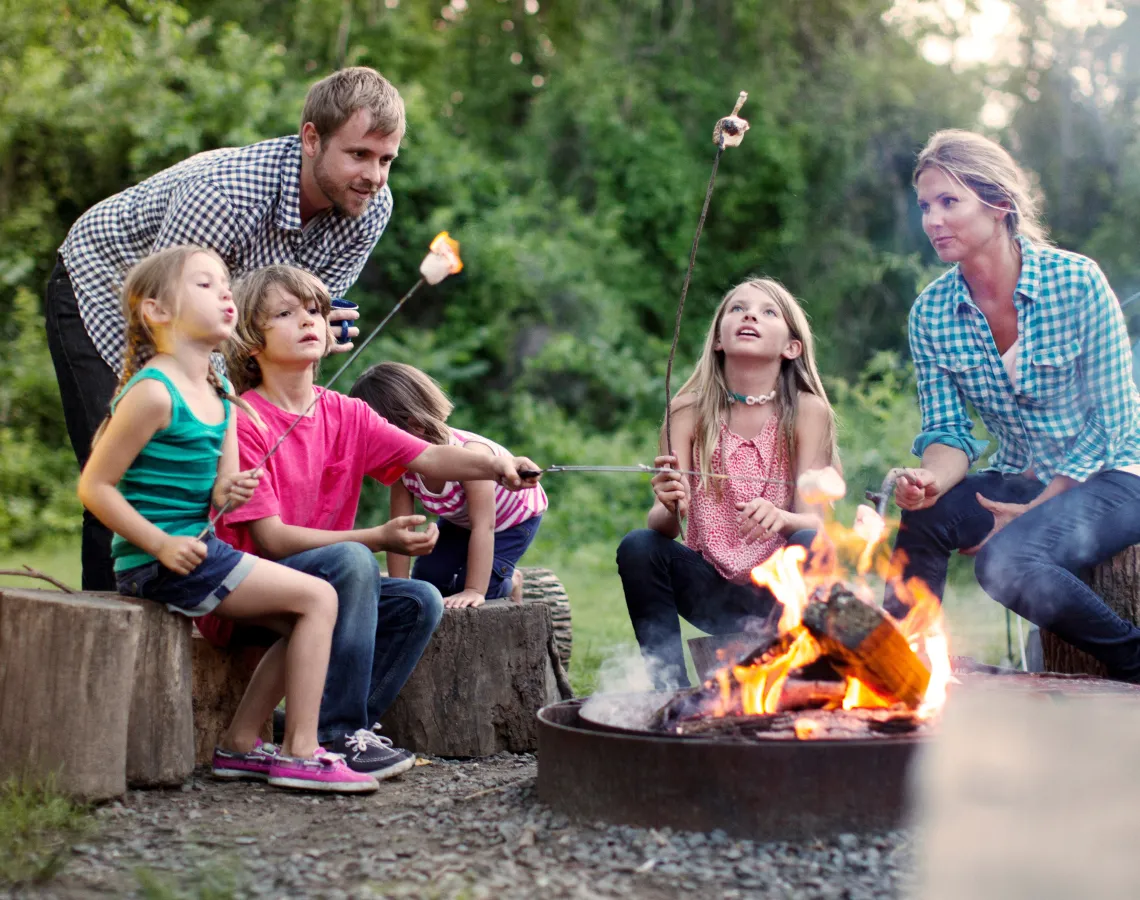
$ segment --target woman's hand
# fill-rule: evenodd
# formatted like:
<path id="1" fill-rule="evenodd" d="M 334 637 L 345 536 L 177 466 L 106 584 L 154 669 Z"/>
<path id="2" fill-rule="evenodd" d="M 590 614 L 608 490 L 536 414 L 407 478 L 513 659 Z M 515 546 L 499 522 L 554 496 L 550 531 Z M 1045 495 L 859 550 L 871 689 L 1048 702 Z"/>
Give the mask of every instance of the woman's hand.
<path id="1" fill-rule="evenodd" d="M 183 576 L 190 574 L 207 556 L 207 548 L 204 543 L 191 536 L 166 536 L 155 555 L 157 559 L 164 567 L 177 574 Z"/>
<path id="2" fill-rule="evenodd" d="M 939 498 L 942 493 L 936 477 L 930 470 L 922 468 L 906 468 L 898 477 L 895 488 L 895 501 L 899 508 L 906 511 L 913 511 L 931 507 Z"/>
<path id="3" fill-rule="evenodd" d="M 443 599 L 445 608 L 464 608 L 468 607 L 475 608 L 481 606 L 486 602 L 485 595 L 471 589 L 464 589 L 463 591 Z"/>
<path id="4" fill-rule="evenodd" d="M 992 529 L 980 543 L 972 547 L 959 551 L 964 555 L 974 555 L 996 534 L 1012 521 L 1032 508 L 1032 504 L 1023 504 L 1005 503 L 991 500 L 978 493 L 975 498 L 982 507 L 994 515 L 994 525 Z"/>
<path id="5" fill-rule="evenodd" d="M 222 475 L 217 478 L 212 495 L 212 501 L 215 508 L 220 509 L 228 505 L 230 512 L 242 506 L 251 499 L 258 485 L 263 473 L 262 469 L 258 468 L 245 471 Z"/>
<path id="6" fill-rule="evenodd" d="M 788 512 L 776 506 L 766 499 L 759 497 L 751 501 L 737 503 L 736 507 L 740 514 L 738 518 L 738 533 L 747 544 L 766 539 L 783 532 L 788 523 Z"/>
<path id="7" fill-rule="evenodd" d="M 371 529 L 372 539 L 367 544 L 373 552 L 389 551 L 406 556 L 423 556 L 431 553 L 438 539 L 439 533 L 438 528 L 433 521 L 424 532 L 415 531 L 416 527 L 426 522 L 426 517 L 422 515 L 395 516 L 385 524 Z"/>
<path id="8" fill-rule="evenodd" d="M 689 487 L 684 477 L 675 471 L 657 473 L 651 481 L 656 499 L 668 510 L 683 520 L 687 515 L 689 504 Z M 654 461 L 654 468 L 677 468 L 678 464 L 676 456 L 657 456 Z"/>

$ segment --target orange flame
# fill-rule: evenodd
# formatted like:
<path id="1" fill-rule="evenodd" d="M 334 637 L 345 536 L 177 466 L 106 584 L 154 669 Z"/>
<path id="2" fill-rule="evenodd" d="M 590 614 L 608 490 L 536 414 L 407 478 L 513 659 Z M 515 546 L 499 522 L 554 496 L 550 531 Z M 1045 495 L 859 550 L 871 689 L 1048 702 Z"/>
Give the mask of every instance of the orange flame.
<path id="1" fill-rule="evenodd" d="M 462 270 L 463 266 L 459 251 L 459 243 L 452 238 L 447 231 L 442 231 L 434 237 L 429 247 L 430 252 L 440 255 L 448 261 L 450 274 L 456 274 Z"/>

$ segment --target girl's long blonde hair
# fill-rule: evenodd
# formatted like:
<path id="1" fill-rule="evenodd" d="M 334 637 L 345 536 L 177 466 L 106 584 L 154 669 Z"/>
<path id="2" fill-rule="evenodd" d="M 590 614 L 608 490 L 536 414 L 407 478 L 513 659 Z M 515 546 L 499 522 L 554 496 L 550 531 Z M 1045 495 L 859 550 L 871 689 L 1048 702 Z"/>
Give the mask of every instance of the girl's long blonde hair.
<path id="1" fill-rule="evenodd" d="M 242 278 L 234 288 L 234 299 L 237 310 L 237 324 L 235 328 L 235 339 L 229 343 L 226 355 L 228 373 L 238 391 L 245 392 L 262 384 L 262 373 L 255 354 L 266 346 L 265 332 L 266 310 L 272 298 L 274 289 L 293 296 L 305 306 L 315 304 L 326 320 L 331 310 L 331 298 L 324 284 L 314 275 L 293 266 L 275 264 L 256 269 Z M 326 353 L 333 337 L 327 326 L 325 332 Z M 319 367 L 319 363 L 314 365 L 314 378 Z"/>
<path id="2" fill-rule="evenodd" d="M 144 258 L 131 268 L 125 279 L 121 294 L 121 302 L 126 325 L 126 343 L 122 371 L 113 396 L 118 396 L 127 384 L 158 352 L 154 335 L 142 311 L 142 302 L 153 298 L 176 315 L 181 299 L 182 278 L 186 265 L 194 255 L 203 254 L 212 257 L 226 269 L 225 263 L 215 251 L 195 245 L 179 245 L 166 248 Z M 212 364 L 208 369 L 207 380 L 219 396 L 236 404 L 257 419 L 256 414 L 249 405 L 229 391 Z M 112 416 L 109 411 L 92 439 L 92 447 L 101 438 Z"/>
<path id="3" fill-rule="evenodd" d="M 940 169 L 989 208 L 1008 211 L 1004 221 L 1010 237 L 1022 235 L 1033 243 L 1043 245 L 1050 243 L 1046 229 L 1041 220 L 1037 191 L 1029 175 L 1000 144 L 980 134 L 960 129 L 947 129 L 934 133 L 918 156 L 912 179 L 914 185 L 922 173 L 931 168 Z"/>
<path id="4" fill-rule="evenodd" d="M 376 364 L 360 376 L 351 389 L 350 396 L 361 399 L 394 425 L 411 433 L 414 425 L 426 440 L 433 444 L 449 444 L 451 432 L 445 422 L 453 410 L 453 404 L 436 381 L 422 371 L 410 365 L 390 361 Z"/>
<path id="5" fill-rule="evenodd" d="M 751 287 L 761 292 L 776 304 L 789 330 L 789 338 L 801 343 L 802 351 L 797 358 L 782 359 L 775 400 L 779 417 L 780 444 L 794 467 L 798 450 L 796 432 L 800 392 L 815 394 L 826 404 L 829 412 L 826 440 L 830 448 L 832 465 L 838 461 L 834 415 L 816 366 L 813 338 L 807 316 L 790 292 L 776 280 L 768 278 L 751 278 L 731 288 L 720 302 L 707 334 L 703 350 L 693 373 L 677 392 L 674 403 L 691 393 L 695 400 L 696 419 L 694 429 L 694 467 L 710 473 L 722 422 L 727 420 L 729 409 L 729 391 L 724 372 L 724 351 L 715 349 L 725 311 L 735 294 L 743 288 Z M 712 479 L 714 492 L 719 497 L 724 480 Z M 707 475 L 701 477 L 701 485 L 708 491 L 710 480 Z"/>

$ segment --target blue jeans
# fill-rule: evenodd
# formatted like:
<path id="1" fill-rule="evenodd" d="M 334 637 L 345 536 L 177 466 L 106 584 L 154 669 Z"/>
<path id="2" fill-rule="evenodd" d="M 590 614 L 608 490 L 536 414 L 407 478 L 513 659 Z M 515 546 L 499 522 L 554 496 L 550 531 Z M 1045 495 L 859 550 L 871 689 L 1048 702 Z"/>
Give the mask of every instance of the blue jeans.
<path id="1" fill-rule="evenodd" d="M 322 741 L 369 726 L 380 720 L 412 673 L 443 613 L 442 597 L 436 588 L 422 581 L 381 577 L 377 560 L 369 549 L 360 543 L 344 542 L 306 551 L 278 560 L 281 565 L 327 580 L 338 594 L 338 613 L 318 725 L 318 739 Z"/>
<path id="2" fill-rule="evenodd" d="M 1104 662 L 1113 678 L 1140 681 L 1140 629 L 1117 616 L 1080 578 L 1080 574 L 1140 541 L 1140 477 L 1124 472 L 1109 471 L 1093 477 L 1011 521 L 977 553 L 974 570 L 980 585 L 991 597 L 1024 618 Z M 904 512 L 894 551 L 906 553 L 904 576 L 922 578 L 940 599 L 944 590 L 950 553 L 978 545 L 993 528 L 993 516 L 976 502 L 976 493 L 995 501 L 1023 504 L 1038 496 L 1045 487 L 1034 478 L 988 473 L 970 475 L 926 510 Z M 888 591 L 885 607 L 896 617 L 906 613 L 903 604 Z"/>
<path id="3" fill-rule="evenodd" d="M 466 582 L 468 550 L 471 532 L 442 518 L 438 521 L 439 537 L 430 555 L 416 557 L 411 574 L 415 577 L 436 586 L 444 597 L 463 591 Z M 542 519 L 539 515 L 495 534 L 492 569 L 486 599 L 496 599 L 510 596 L 515 567 L 534 539 Z"/>
<path id="4" fill-rule="evenodd" d="M 657 689 L 666 690 L 689 686 L 681 641 L 680 616 L 709 634 L 724 634 L 759 629 L 778 605 L 769 590 L 750 584 L 739 585 L 725 579 L 703 556 L 679 541 L 669 538 L 654 529 L 634 530 L 625 536 L 617 550 L 617 564 L 632 625 L 652 681 Z M 789 543 L 810 547 L 815 531 L 798 531 L 789 538 Z"/>

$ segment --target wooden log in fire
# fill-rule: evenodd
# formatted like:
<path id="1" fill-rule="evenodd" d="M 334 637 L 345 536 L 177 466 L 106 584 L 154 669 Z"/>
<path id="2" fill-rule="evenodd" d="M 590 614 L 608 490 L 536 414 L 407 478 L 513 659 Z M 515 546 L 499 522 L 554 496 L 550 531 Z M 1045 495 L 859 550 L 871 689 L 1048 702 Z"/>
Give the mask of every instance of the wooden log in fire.
<path id="1" fill-rule="evenodd" d="M 912 709 L 919 707 L 929 682 L 930 673 L 891 620 L 883 611 L 862 601 L 837 582 L 825 597 L 815 597 L 806 607 L 803 614 L 803 624 L 820 645 L 824 655 L 845 675 L 856 678 L 885 699 L 900 701 Z"/>

